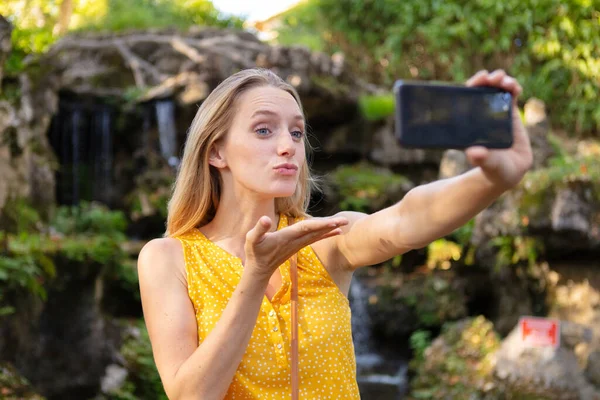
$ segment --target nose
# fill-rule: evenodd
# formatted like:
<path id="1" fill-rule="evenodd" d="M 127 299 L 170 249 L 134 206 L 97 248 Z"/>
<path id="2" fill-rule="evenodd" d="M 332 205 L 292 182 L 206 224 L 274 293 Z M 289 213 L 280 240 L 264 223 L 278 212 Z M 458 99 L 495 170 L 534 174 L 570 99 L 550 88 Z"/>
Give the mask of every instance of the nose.
<path id="1" fill-rule="evenodd" d="M 278 155 L 282 156 L 291 157 L 295 155 L 296 149 L 296 143 L 293 139 L 291 133 L 292 132 L 280 135 L 278 142 Z"/>

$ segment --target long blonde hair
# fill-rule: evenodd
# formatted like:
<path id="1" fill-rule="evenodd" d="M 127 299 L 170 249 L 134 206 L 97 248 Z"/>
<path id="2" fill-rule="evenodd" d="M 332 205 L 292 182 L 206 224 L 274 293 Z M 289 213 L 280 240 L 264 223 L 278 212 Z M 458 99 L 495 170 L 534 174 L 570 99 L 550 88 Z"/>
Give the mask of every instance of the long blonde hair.
<path id="1" fill-rule="evenodd" d="M 219 171 L 209 164 L 209 154 L 214 144 L 225 136 L 229 130 L 235 113 L 237 99 L 246 91 L 256 87 L 269 86 L 281 89 L 292 95 L 303 113 L 300 98 L 295 89 L 271 71 L 264 69 L 247 69 L 234 74 L 226 79 L 215 88 L 205 100 L 197 112 L 189 130 L 179 171 L 168 206 L 167 227 L 165 236 L 174 237 L 183 234 L 196 227 L 204 225 L 211 221 L 218 208 L 222 188 Z M 290 197 L 275 199 L 275 211 L 292 217 L 305 216 L 309 204 L 311 192 L 316 186 L 315 180 L 311 175 L 306 161 L 300 169 L 299 181 L 294 194 Z M 307 152 L 312 151 L 306 139 L 305 146 Z"/>

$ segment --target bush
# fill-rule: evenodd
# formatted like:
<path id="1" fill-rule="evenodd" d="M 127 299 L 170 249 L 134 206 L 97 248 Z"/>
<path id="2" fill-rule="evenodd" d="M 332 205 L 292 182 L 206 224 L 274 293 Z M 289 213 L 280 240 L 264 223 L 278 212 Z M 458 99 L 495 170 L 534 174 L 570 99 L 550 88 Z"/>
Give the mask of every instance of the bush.
<path id="1" fill-rule="evenodd" d="M 399 200 L 405 193 L 408 188 L 409 183 L 407 179 L 400 175 L 394 174 L 387 170 L 375 167 L 366 163 L 360 163 L 355 165 L 338 167 L 332 174 L 331 178 L 336 190 L 340 197 L 339 206 L 342 210 L 349 210 L 365 212 L 374 212 Z"/>
<path id="2" fill-rule="evenodd" d="M 166 28 L 186 29 L 193 25 L 214 26 L 224 28 L 242 28 L 243 20 L 234 16 L 224 15 L 217 10 L 210 0 L 101 0 L 81 2 L 72 0 L 73 12 L 67 19 L 68 23 L 66 31 L 108 31 L 115 32 L 133 29 Z M 5 16 L 13 25 L 12 42 L 13 50 L 7 61 L 6 75 L 16 75 L 24 69 L 24 61 L 27 57 L 42 54 L 64 34 L 58 28 L 59 21 L 67 16 L 60 14 L 62 2 L 39 0 L 22 1 L 18 0 L 5 0 L 0 3 L 0 14 Z"/>
<path id="3" fill-rule="evenodd" d="M 600 109 L 597 105 L 596 95 L 600 90 L 600 59 L 596 50 L 600 47 L 600 37 L 597 33 L 600 4 L 600 0 L 478 0 L 474 1 L 460 0 L 409 0 L 405 1 L 387 0 L 308 0 L 284 16 L 281 31 L 288 32 L 280 39 L 293 38 L 289 31 L 294 29 L 306 31 L 309 25 L 322 43 L 317 46 L 326 51 L 344 51 L 349 62 L 366 80 L 390 86 L 395 79 L 430 79 L 462 82 L 479 69 L 503 68 L 517 77 L 524 87 L 524 98 L 535 96 L 547 103 L 554 122 L 571 132 L 582 133 L 598 133 L 600 129 Z M 315 17 L 307 17 L 307 10 L 314 10 Z"/>
<path id="4" fill-rule="evenodd" d="M 131 327 L 122 347 L 121 352 L 126 361 L 127 367 L 129 374 L 126 383 L 120 390 L 109 397 L 110 400 L 125 400 L 146 399 L 167 400 L 153 357 L 151 345 L 149 338 L 148 333 L 143 321 L 139 320 Z"/>
<path id="5" fill-rule="evenodd" d="M 36 231 L 31 225 L 37 221 L 30 207 L 23 205 L 15 210 L 14 218 L 29 222 L 23 224 L 31 230 L 19 230 L 15 233 L 0 232 L 0 283 L 4 293 L 26 289 L 43 300 L 46 300 L 46 284 L 56 277 L 58 260 L 62 261 L 67 260 L 80 264 L 93 264 L 106 266 L 109 270 L 122 271 L 126 256 L 125 252 L 121 249 L 121 244 L 124 239 L 125 219 L 121 212 L 114 212 L 98 205 L 84 203 L 78 207 L 60 207 L 52 223 L 55 232 L 49 234 Z M 11 304 L 7 304 L 7 299 L 0 296 L 0 315 L 10 314 L 15 311 Z"/>
<path id="6" fill-rule="evenodd" d="M 494 363 L 492 358 L 500 345 L 499 337 L 494 331 L 492 323 L 481 317 L 445 324 L 441 335 L 425 351 L 422 347 L 428 344 L 428 338 L 421 333 L 416 332 L 411 340 L 413 348 L 422 355 L 411 360 L 411 367 L 415 372 L 415 376 L 411 383 L 411 392 L 407 398 L 412 399 L 469 399 L 502 398 L 489 391 L 494 387 L 493 372 Z"/>

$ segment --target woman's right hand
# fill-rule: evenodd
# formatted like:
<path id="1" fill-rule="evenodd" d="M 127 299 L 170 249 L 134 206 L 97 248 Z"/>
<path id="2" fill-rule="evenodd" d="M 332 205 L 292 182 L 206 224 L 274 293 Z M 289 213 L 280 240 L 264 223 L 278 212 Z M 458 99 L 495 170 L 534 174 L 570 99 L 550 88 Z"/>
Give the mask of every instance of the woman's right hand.
<path id="1" fill-rule="evenodd" d="M 268 281 L 275 270 L 294 254 L 306 246 L 323 239 L 338 235 L 342 233 L 341 227 L 348 224 L 348 219 L 341 217 L 313 218 L 304 220 L 274 232 L 270 232 L 272 222 L 269 217 L 263 216 L 258 221 L 254 228 L 247 233 L 245 247 L 245 268 L 250 268 L 254 277 Z"/>

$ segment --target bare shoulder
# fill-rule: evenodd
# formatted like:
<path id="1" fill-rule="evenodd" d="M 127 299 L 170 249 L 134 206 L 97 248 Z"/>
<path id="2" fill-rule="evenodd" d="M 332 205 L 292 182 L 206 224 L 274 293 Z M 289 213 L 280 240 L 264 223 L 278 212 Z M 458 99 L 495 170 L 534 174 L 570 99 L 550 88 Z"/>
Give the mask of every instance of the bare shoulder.
<path id="1" fill-rule="evenodd" d="M 180 279 L 185 283 L 185 265 L 182 244 L 178 239 L 172 238 L 158 238 L 150 241 L 144 245 L 138 257 L 138 272 L 140 279 L 147 278 L 160 281 L 162 279 L 174 277 Z"/>

